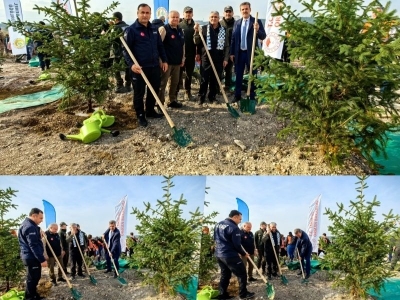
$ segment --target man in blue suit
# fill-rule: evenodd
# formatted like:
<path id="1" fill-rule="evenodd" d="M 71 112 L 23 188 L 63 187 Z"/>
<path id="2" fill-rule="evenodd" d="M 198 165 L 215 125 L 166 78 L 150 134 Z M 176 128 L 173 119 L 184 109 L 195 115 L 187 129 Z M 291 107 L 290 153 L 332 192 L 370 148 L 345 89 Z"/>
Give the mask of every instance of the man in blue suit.
<path id="1" fill-rule="evenodd" d="M 109 223 L 109 227 L 105 232 L 103 236 L 111 255 L 111 257 L 108 251 L 105 252 L 107 268 L 105 272 L 106 273 L 108 273 L 112 271 L 111 266 L 111 258 L 114 260 L 115 266 L 118 270 L 119 269 L 119 265 L 118 261 L 121 253 L 121 246 L 120 239 L 121 237 L 120 232 L 116 227 L 116 223 L 113 219 Z M 114 272 L 114 276 L 116 279 L 117 275 L 116 272 Z"/>
<path id="2" fill-rule="evenodd" d="M 253 48 L 252 41 L 253 43 L 254 28 L 256 31 L 257 39 L 262 40 L 266 39 L 266 33 L 261 21 L 259 20 L 255 25 L 255 18 L 250 15 L 251 10 L 251 6 L 249 2 L 244 2 L 240 4 L 240 11 L 242 15 L 242 18 L 236 21 L 234 25 L 233 30 L 230 51 L 230 59 L 234 62 L 236 75 L 235 95 L 233 102 L 238 102 L 241 98 L 241 94 L 244 70 L 246 66 L 250 69 L 250 61 Z M 255 99 L 255 88 L 253 82 L 251 85 L 250 99 Z M 259 47 L 256 39 L 255 47 Z M 255 74 L 256 70 L 252 73 Z"/>

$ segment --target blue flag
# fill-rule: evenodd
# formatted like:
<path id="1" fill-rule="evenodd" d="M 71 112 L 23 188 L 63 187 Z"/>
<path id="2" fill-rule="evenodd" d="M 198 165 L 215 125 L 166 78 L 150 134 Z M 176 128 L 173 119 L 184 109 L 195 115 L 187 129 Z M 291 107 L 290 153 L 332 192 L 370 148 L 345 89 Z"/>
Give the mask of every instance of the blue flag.
<path id="1" fill-rule="evenodd" d="M 158 19 L 162 16 L 164 16 L 166 20 L 168 19 L 169 5 L 169 0 L 154 0 L 154 19 Z"/>
<path id="2" fill-rule="evenodd" d="M 53 223 L 56 223 L 56 212 L 54 207 L 52 204 L 45 200 L 41 200 L 43 201 L 44 209 L 44 214 L 46 226 L 47 229 L 49 225 Z"/>
<path id="3" fill-rule="evenodd" d="M 246 203 L 242 200 L 238 198 L 236 198 L 238 206 L 238 211 L 242 213 L 242 223 L 250 221 L 249 220 L 249 209 Z"/>

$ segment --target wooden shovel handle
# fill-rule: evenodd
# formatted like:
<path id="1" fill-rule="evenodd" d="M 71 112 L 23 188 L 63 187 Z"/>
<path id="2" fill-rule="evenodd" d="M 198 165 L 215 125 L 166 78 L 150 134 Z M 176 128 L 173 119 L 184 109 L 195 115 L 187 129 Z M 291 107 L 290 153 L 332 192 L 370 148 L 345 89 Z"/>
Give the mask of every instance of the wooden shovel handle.
<path id="1" fill-rule="evenodd" d="M 270 237 L 271 243 L 273 250 L 276 260 L 278 268 L 280 275 L 282 275 L 282 273 L 279 261 L 277 255 L 275 248 L 272 243 L 272 238 L 273 240 L 272 234 L 271 232 L 269 233 Z"/>
<path id="2" fill-rule="evenodd" d="M 175 126 L 172 120 L 168 114 L 164 106 L 158 96 L 158 95 L 153 88 L 143 71 L 140 73 L 154 97 L 157 103 L 161 109 L 167 120 L 171 128 L 174 128 Z M 132 52 L 128 46 L 124 38 L 121 35 L 120 39 L 131 59 L 133 60 L 134 64 L 139 65 L 137 61 Z"/>
<path id="3" fill-rule="evenodd" d="M 77 249 L 78 248 L 84 264 L 86 268 L 86 270 L 89 276 L 91 275 L 89 271 L 89 269 L 86 263 L 84 256 L 80 247 L 80 245 L 77 238 L 75 234 L 73 234 L 73 238 L 75 239 L 77 245 Z"/>
<path id="4" fill-rule="evenodd" d="M 60 270 L 62 271 L 63 275 L 65 278 L 69 288 L 72 289 L 72 286 L 64 270 L 55 253 L 47 239 L 45 233 L 43 237 L 50 250 L 53 255 Z"/>
<path id="5" fill-rule="evenodd" d="M 206 43 L 203 36 L 202 32 L 202 28 L 203 27 L 199 26 L 199 34 L 201 39 L 207 55 L 210 61 L 210 63 L 214 72 L 214 74 L 216 78 L 220 88 L 222 94 L 225 101 L 225 103 L 229 104 L 225 91 L 222 86 L 220 79 L 214 64 L 210 54 Z"/>
<path id="6" fill-rule="evenodd" d="M 251 56 L 249 70 L 249 78 L 247 90 L 247 95 L 249 98 L 251 87 L 250 76 L 252 76 L 253 67 L 254 55 L 255 49 L 255 45 L 257 34 L 256 30 L 254 27 L 253 36 L 252 47 L 251 52 Z M 258 12 L 256 12 L 255 21 L 254 25 L 258 23 Z"/>
<path id="7" fill-rule="evenodd" d="M 304 279 L 305 279 L 303 267 L 303 265 L 301 261 L 301 259 L 298 248 L 297 249 L 297 245 L 296 244 L 296 248 L 298 256 L 301 269 L 302 273 L 303 280 Z"/>
<path id="8" fill-rule="evenodd" d="M 267 279 L 263 276 L 262 272 L 260 271 L 254 262 L 249 256 L 248 258 L 250 262 L 251 262 L 253 266 L 256 270 L 257 272 L 260 276 L 264 282 L 264 283 L 268 284 L 268 283 Z M 248 254 L 242 245 L 241 246 L 243 251 L 247 254 Z"/>

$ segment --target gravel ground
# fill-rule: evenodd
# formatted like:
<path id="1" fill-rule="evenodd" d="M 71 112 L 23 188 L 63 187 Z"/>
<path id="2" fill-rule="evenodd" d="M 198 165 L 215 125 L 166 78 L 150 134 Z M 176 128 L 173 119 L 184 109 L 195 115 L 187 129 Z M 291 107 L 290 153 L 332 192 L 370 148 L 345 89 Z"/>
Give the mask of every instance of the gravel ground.
<path id="1" fill-rule="evenodd" d="M 121 132 L 117 138 L 105 133 L 98 141 L 86 145 L 76 141 L 61 141 L 58 134 L 76 134 L 79 130 L 76 126 L 76 122 L 81 122 L 86 118 L 84 105 L 75 105 L 68 111 L 58 111 L 59 102 L 42 106 L 11 111 L 0 114 L 0 153 L 2 157 L 0 164 L 1 174 L 20 175 L 84 175 L 88 174 L 127 175 L 248 175 L 252 174 L 297 175 L 365 174 L 371 172 L 362 159 L 355 156 L 348 160 L 343 169 L 331 169 L 324 161 L 316 146 L 297 147 L 293 139 L 279 140 L 276 135 L 283 126 L 270 111 L 267 105 L 258 106 L 256 115 L 241 114 L 240 119 L 235 119 L 229 114 L 221 96 L 218 104 L 207 104 L 200 106 L 192 101 L 185 101 L 182 109 L 167 109 L 177 128 L 185 128 L 194 141 L 189 147 L 181 148 L 171 138 L 171 130 L 165 118 L 157 120 L 150 119 L 149 125 L 146 129 L 138 127 L 136 117 L 132 109 L 132 93 L 127 94 L 111 94 L 108 101 L 101 106 L 107 113 L 116 117 L 116 122 L 110 129 L 117 129 Z M 10 96 L 51 88 L 48 82 L 35 82 L 41 70 L 8 60 L 4 65 L 3 73 L 4 79 L 0 80 L 0 100 Z"/>

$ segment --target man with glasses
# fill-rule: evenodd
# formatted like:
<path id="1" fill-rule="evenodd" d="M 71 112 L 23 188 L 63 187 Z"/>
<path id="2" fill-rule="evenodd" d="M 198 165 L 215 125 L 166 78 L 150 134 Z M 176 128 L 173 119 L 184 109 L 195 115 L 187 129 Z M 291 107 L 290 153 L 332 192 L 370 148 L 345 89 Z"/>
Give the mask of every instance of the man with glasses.
<path id="1" fill-rule="evenodd" d="M 224 9 L 224 16 L 220 21 L 220 23 L 226 30 L 228 37 L 229 46 L 230 46 L 232 35 L 233 28 L 235 21 L 233 17 L 234 14 L 232 6 L 226 6 Z M 232 81 L 233 61 L 229 59 L 228 63 L 224 69 L 225 71 L 225 91 L 229 92 L 231 85 L 232 87 Z"/>

